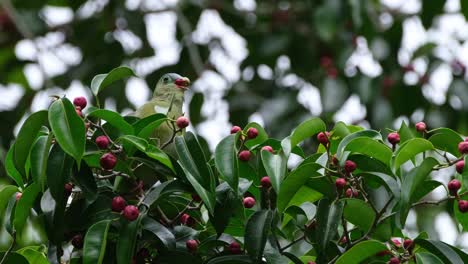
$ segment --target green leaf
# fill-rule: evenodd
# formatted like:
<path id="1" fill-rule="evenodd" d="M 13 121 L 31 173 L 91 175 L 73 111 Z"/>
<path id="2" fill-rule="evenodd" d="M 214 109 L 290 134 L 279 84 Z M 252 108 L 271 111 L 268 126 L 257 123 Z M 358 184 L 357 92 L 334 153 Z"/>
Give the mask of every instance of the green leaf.
<path id="1" fill-rule="evenodd" d="M 176 192 L 187 192 L 190 190 L 187 190 L 183 184 L 178 180 L 171 180 L 165 182 L 159 183 L 159 182 L 152 186 L 153 187 L 149 190 L 148 190 L 143 201 L 143 204 L 148 205 L 146 206 L 150 207 L 157 202 L 160 198 L 165 196 L 166 195 Z"/>
<path id="2" fill-rule="evenodd" d="M 64 186 L 69 180 L 71 173 L 73 165 L 73 161 L 71 157 L 66 154 L 58 144 L 55 144 L 50 152 L 48 159 L 48 164 L 46 172 L 47 176 L 47 183 L 50 189 L 50 193 L 57 203 L 61 203 L 64 199 Z"/>
<path id="3" fill-rule="evenodd" d="M 43 192 L 45 191 L 45 187 L 47 179 L 46 174 L 47 163 L 50 149 L 51 148 L 52 134 L 47 135 L 39 136 L 36 141 L 32 147 L 30 156 L 31 168 L 31 173 L 33 181 L 38 184 Z"/>
<path id="4" fill-rule="evenodd" d="M 412 61 L 417 58 L 423 56 L 430 56 L 432 52 L 437 46 L 437 44 L 432 42 L 428 42 L 418 47 L 413 53 L 411 61 Z"/>
<path id="5" fill-rule="evenodd" d="M 107 236 L 111 221 L 109 220 L 105 220 L 98 222 L 91 226 L 88 230 L 85 236 L 84 246 L 83 251 L 83 264 L 99 264 L 103 263 L 103 259 L 105 255 L 107 240 Z"/>
<path id="6" fill-rule="evenodd" d="M 458 144 L 463 141 L 463 138 L 456 132 L 448 128 L 440 128 L 429 131 L 430 135 L 431 135 L 428 140 L 432 143 L 434 147 L 440 150 L 445 151 L 457 157 L 460 155 L 458 148 Z"/>
<path id="7" fill-rule="evenodd" d="M 217 146 L 215 150 L 215 161 L 216 167 L 227 183 L 231 186 L 233 190 L 238 190 L 239 178 L 237 173 L 238 167 L 238 163 L 236 147 L 236 135 L 230 135 L 222 140 Z"/>
<path id="8" fill-rule="evenodd" d="M 260 145 L 266 141 L 267 139 L 268 141 L 268 136 L 266 132 L 262 126 L 257 123 L 253 122 L 254 123 L 249 123 L 243 130 L 244 133 L 247 133 L 248 129 L 251 128 L 256 128 L 258 131 L 258 135 L 256 138 L 252 139 L 247 139 L 244 144 L 248 149 L 252 149 Z"/>
<path id="9" fill-rule="evenodd" d="M 13 223 L 15 230 L 20 233 L 24 231 L 23 230 L 24 226 L 36 199 L 36 198 L 40 191 L 40 187 L 38 183 L 33 183 L 24 190 L 21 197 L 17 202 L 17 207 L 15 211 L 15 215 Z"/>
<path id="10" fill-rule="evenodd" d="M 41 209 L 44 214 L 46 222 L 46 228 L 48 237 L 52 244 L 57 244 L 62 243 L 63 239 L 64 228 L 64 224 L 65 202 L 57 203 L 54 199 L 51 194 L 50 189 L 47 189 L 43 195 L 42 194 L 40 205 Z"/>
<path id="11" fill-rule="evenodd" d="M 438 164 L 438 161 L 431 157 L 429 157 L 422 162 L 420 166 L 416 167 L 409 172 L 403 179 L 401 195 L 399 216 L 400 218 L 400 223 L 402 227 L 405 225 L 406 219 L 412 204 L 412 197 L 416 188 L 419 188 L 420 184 L 425 181 L 431 172 L 433 167 Z"/>
<path id="12" fill-rule="evenodd" d="M 138 137 L 140 137 L 146 139 L 153 136 L 156 129 L 163 123 L 167 121 L 167 118 L 162 118 L 148 124 L 148 125 L 141 129 L 142 130 L 138 133 Z"/>
<path id="13" fill-rule="evenodd" d="M 461 264 L 465 263 L 463 261 L 457 253 L 448 245 L 443 242 L 439 241 L 422 239 L 416 239 L 415 242 L 418 245 L 435 255 L 441 260 L 445 263 L 457 264 Z"/>
<path id="14" fill-rule="evenodd" d="M 394 196 L 396 201 L 400 199 L 400 187 L 397 182 L 394 178 L 386 174 L 378 172 L 361 172 L 360 174 L 366 177 L 376 179 L 385 185 L 386 189 L 391 192 Z"/>
<path id="15" fill-rule="evenodd" d="M 116 248 L 116 252 L 117 264 L 126 264 L 131 263 L 134 253 L 137 240 L 137 236 L 140 230 L 141 215 L 137 220 L 131 222 L 126 220 L 121 221 L 122 225 L 120 227 L 119 238 L 117 242 Z"/>
<path id="16" fill-rule="evenodd" d="M 22 256 L 22 255 L 15 252 L 11 252 L 6 258 L 4 263 L 7 264 L 28 264 L 32 263 L 36 264 L 36 262 L 29 262 L 25 256 Z M 1 252 L 0 254 L 0 258 L 3 258 L 5 252 Z"/>
<path id="17" fill-rule="evenodd" d="M 34 250 L 30 248 L 22 248 L 17 251 L 18 254 L 20 254 L 27 259 L 28 262 L 26 263 L 43 264 L 49 264 L 49 262 L 46 257 L 45 254 L 38 251 Z"/>
<path id="18" fill-rule="evenodd" d="M 3 211 L 8 202 L 10 198 L 14 193 L 18 192 L 18 188 L 17 186 L 9 185 L 4 185 L 0 187 L 0 211 Z"/>
<path id="19" fill-rule="evenodd" d="M 273 216 L 271 211 L 267 210 L 263 210 L 261 211 L 256 211 L 249 219 L 246 225 L 245 232 L 245 239 L 244 241 L 246 250 L 252 258 L 256 260 L 260 260 L 263 254 L 264 249 L 266 244 L 268 234 L 270 230 Z"/>
<path id="20" fill-rule="evenodd" d="M 224 184 L 220 184 L 217 188 L 216 196 L 217 196 L 216 203 L 213 216 L 209 218 L 219 236 L 224 232 L 229 223 L 231 219 L 241 207 L 241 202 L 239 197 L 237 193 L 230 188 L 226 186 L 228 184 L 225 184 L 226 188 L 222 188 Z"/>
<path id="21" fill-rule="evenodd" d="M 338 227 L 341 222 L 341 218 L 343 211 L 344 204 L 343 201 L 331 201 L 325 198 L 319 201 L 316 219 L 317 219 L 317 229 L 316 236 L 318 256 L 318 262 L 325 261 L 325 255 L 328 244 L 334 237 L 336 235 Z"/>
<path id="22" fill-rule="evenodd" d="M 363 154 L 376 159 L 383 162 L 384 164 L 389 165 L 392 157 L 392 150 L 386 145 L 373 139 L 366 137 L 359 137 L 352 140 L 345 146 L 344 151 L 349 151 L 352 153 L 358 153 Z"/>
<path id="23" fill-rule="evenodd" d="M 26 160 L 28 159 L 30 151 L 38 133 L 42 126 L 47 124 L 47 116 L 48 112 L 44 110 L 32 114 L 26 119 L 19 132 L 15 142 L 14 149 L 14 153 L 13 157 L 14 163 L 17 169 L 23 176 L 27 176 L 25 168 Z"/>
<path id="24" fill-rule="evenodd" d="M 402 165 L 409 160 L 414 158 L 418 154 L 425 151 L 434 149 L 434 147 L 430 141 L 420 138 L 414 138 L 409 140 L 402 145 L 398 149 L 395 153 L 395 155 L 392 161 L 393 163 L 392 169 L 394 173 Z"/>
<path id="25" fill-rule="evenodd" d="M 463 213 L 459 210 L 458 206 L 458 202 L 455 201 L 453 204 L 453 208 L 456 220 L 457 220 L 459 224 L 461 224 L 463 231 L 468 231 L 468 215 L 467 213 Z M 468 195 L 464 194 L 466 195 L 461 196 L 460 199 L 467 200 L 468 200 Z"/>
<path id="26" fill-rule="evenodd" d="M 75 183 L 76 183 L 83 193 L 85 198 L 88 202 L 92 202 L 95 201 L 98 195 L 97 185 L 91 169 L 86 163 L 83 163 L 80 168 L 80 170 L 75 173 L 74 174 Z"/>
<path id="27" fill-rule="evenodd" d="M 14 154 L 15 145 L 13 144 L 8 151 L 5 158 L 5 169 L 7 173 L 7 175 L 15 181 L 18 186 L 24 186 L 24 184 L 22 176 L 15 166 L 13 158 Z"/>
<path id="28" fill-rule="evenodd" d="M 357 244 L 347 251 L 337 259 L 336 264 L 355 264 L 364 263 L 364 260 L 377 254 L 378 253 L 387 249 L 386 245 L 378 241 L 372 240 L 364 241 Z"/>
<path id="29" fill-rule="evenodd" d="M 122 132 L 123 134 L 128 135 L 132 135 L 134 134 L 134 130 L 132 126 L 126 121 L 124 119 L 120 114 L 109 110 L 102 109 L 98 109 L 88 113 L 87 117 L 89 118 L 94 117 L 104 120 L 108 123 Z"/>
<path id="30" fill-rule="evenodd" d="M 136 135 L 138 135 L 141 131 L 143 129 L 152 123 L 157 121 L 161 119 L 165 119 L 164 120 L 167 118 L 166 115 L 159 113 L 157 113 L 144 118 L 139 120 L 132 124 L 133 127 Z"/>
<path id="31" fill-rule="evenodd" d="M 118 138 L 116 141 L 118 142 L 122 142 L 126 143 L 135 147 L 140 151 L 144 153 L 149 157 L 158 161 L 169 168 L 174 172 L 174 168 L 171 160 L 167 154 L 158 148 L 153 145 L 149 144 L 145 139 L 135 136 L 130 135 L 126 135 Z M 129 150 L 129 147 L 124 144 L 124 149 Z"/>
<path id="32" fill-rule="evenodd" d="M 464 1 L 460 1 L 461 9 L 461 11 L 464 16 L 467 21 L 468 19 L 468 2 Z"/>
<path id="33" fill-rule="evenodd" d="M 345 199 L 345 204 L 343 212 L 344 218 L 355 226 L 359 227 L 362 231 L 367 232 L 372 226 L 375 219 L 376 215 L 372 208 L 369 204 L 362 200 L 358 199 Z"/>
<path id="34" fill-rule="evenodd" d="M 313 118 L 303 122 L 298 126 L 294 130 L 291 135 L 282 140 L 281 143 L 282 148 L 286 156 L 290 155 L 292 149 L 298 144 L 304 140 L 318 133 L 326 130 L 326 125 L 321 119 L 317 118 Z"/>
<path id="35" fill-rule="evenodd" d="M 241 255 L 234 255 L 228 256 L 230 255 L 226 256 L 222 256 L 213 258 L 208 261 L 207 264 L 253 264 L 253 263 L 249 256 Z"/>
<path id="36" fill-rule="evenodd" d="M 403 121 L 401 125 L 399 131 L 398 129 L 398 133 L 400 137 L 400 145 L 407 141 L 407 140 L 411 139 L 415 137 L 413 133 L 409 127 L 408 127 L 404 121 Z"/>
<path id="37" fill-rule="evenodd" d="M 93 79 L 91 83 L 91 89 L 94 95 L 98 95 L 100 91 L 101 91 L 108 86 L 116 81 L 129 77 L 134 76 L 136 76 L 133 71 L 133 70 L 127 67 L 121 66 L 122 67 L 114 68 L 113 70 L 106 74 L 102 74 L 96 75 Z"/>
<path id="38" fill-rule="evenodd" d="M 71 102 L 66 98 L 61 98 L 52 103 L 49 109 L 49 113 L 48 117 L 51 128 L 56 140 L 65 152 L 74 158 L 79 165 L 85 150 L 86 133 L 83 119 L 76 114 L 75 109 Z"/>
<path id="39" fill-rule="evenodd" d="M 430 1 L 421 1 L 422 5 L 421 10 L 422 12 L 420 16 L 422 23 L 425 28 L 425 29 L 429 29 L 431 26 L 436 15 L 442 14 L 443 12 L 443 8 L 445 4 L 446 0 L 432 0 Z"/>
<path id="40" fill-rule="evenodd" d="M 175 236 L 170 231 L 170 230 L 165 227 L 155 220 L 149 217 L 144 217 L 142 221 L 142 228 L 150 232 L 156 236 L 160 244 L 160 245 L 164 246 L 165 251 L 166 250 L 171 250 L 175 249 Z"/>
<path id="41" fill-rule="evenodd" d="M 339 143 L 336 154 L 338 159 L 342 164 L 340 165 L 343 165 L 345 161 L 343 158 L 346 146 L 353 140 L 357 138 L 364 137 L 365 137 L 377 140 L 382 140 L 382 136 L 381 135 L 378 131 L 372 130 L 363 130 L 348 135 Z"/>
<path id="42" fill-rule="evenodd" d="M 416 253 L 416 261 L 417 263 L 428 264 L 443 264 L 443 262 L 435 255 L 431 253 L 427 252 L 423 252 L 419 253 Z"/>
<path id="43" fill-rule="evenodd" d="M 283 212 L 288 206 L 290 202 L 297 193 L 301 187 L 303 187 L 309 179 L 311 177 L 321 175 L 317 171 L 323 167 L 315 163 L 309 163 L 300 166 L 289 174 L 287 178 L 281 183 L 281 189 L 279 192 L 277 199 L 277 205 L 279 212 Z"/>
<path id="44" fill-rule="evenodd" d="M 283 153 L 274 154 L 267 151 L 261 151 L 261 157 L 265 170 L 271 181 L 272 186 L 276 193 L 279 193 L 281 184 L 286 174 L 287 166 L 287 158 Z"/>

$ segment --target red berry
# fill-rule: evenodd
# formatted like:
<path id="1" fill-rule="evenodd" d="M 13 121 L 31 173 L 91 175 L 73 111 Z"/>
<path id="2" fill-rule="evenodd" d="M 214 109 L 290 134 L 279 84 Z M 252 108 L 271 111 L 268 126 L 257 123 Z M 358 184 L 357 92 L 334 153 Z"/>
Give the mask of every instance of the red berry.
<path id="1" fill-rule="evenodd" d="M 107 149 L 109 145 L 110 141 L 108 137 L 104 135 L 100 135 L 102 136 L 98 136 L 95 140 L 96 145 L 101 149 Z"/>
<path id="2" fill-rule="evenodd" d="M 106 153 L 102 155 L 100 159 L 100 164 L 103 169 L 108 170 L 112 170 L 115 166 L 117 162 L 117 158 L 111 153 Z"/>
<path id="3" fill-rule="evenodd" d="M 450 181 L 447 186 L 451 195 L 456 195 L 458 191 L 461 187 L 461 182 L 459 180 L 455 179 L 454 179 Z"/>
<path id="4" fill-rule="evenodd" d="M 79 108 L 84 109 L 87 105 L 87 101 L 85 97 L 76 97 L 75 99 L 74 97 L 73 104 L 76 106 L 81 107 Z"/>
<path id="5" fill-rule="evenodd" d="M 240 244 L 234 241 L 230 245 L 229 243 L 228 249 L 230 253 L 235 254 L 240 254 L 241 252 L 241 248 Z"/>
<path id="6" fill-rule="evenodd" d="M 463 213 L 468 212 L 468 201 L 464 200 L 460 200 L 459 199 L 458 204 L 459 211 Z"/>
<path id="7" fill-rule="evenodd" d="M 127 220 L 132 221 L 136 220 L 137 219 L 139 215 L 139 211 L 137 207 L 132 205 L 129 205 L 125 207 L 123 211 L 123 215 Z"/>
<path id="8" fill-rule="evenodd" d="M 16 201 L 19 201 L 22 196 L 22 193 L 21 192 L 17 192 L 15 196 Z"/>
<path id="9" fill-rule="evenodd" d="M 260 182 L 262 187 L 267 188 L 271 187 L 271 182 L 269 177 L 267 176 L 263 176 L 265 177 L 262 177 Z"/>
<path id="10" fill-rule="evenodd" d="M 230 133 L 233 134 L 234 134 L 242 130 L 241 127 L 237 126 L 233 126 L 231 129 Z"/>
<path id="11" fill-rule="evenodd" d="M 389 261 L 388 263 L 391 264 L 400 264 L 400 260 L 396 257 L 392 257 Z"/>
<path id="12" fill-rule="evenodd" d="M 252 197 L 247 197 L 243 199 L 243 204 L 245 208 L 252 208 L 255 204 L 256 202 L 254 198 Z"/>
<path id="13" fill-rule="evenodd" d="M 308 261 L 307 264 L 316 264 L 316 262 L 312 261 Z"/>
<path id="14" fill-rule="evenodd" d="M 414 244 L 412 240 L 410 239 L 405 239 L 403 243 L 403 247 L 408 250 L 410 251 L 414 248 Z"/>
<path id="15" fill-rule="evenodd" d="M 251 157 L 251 152 L 247 150 L 243 150 L 245 151 L 241 151 L 239 154 L 239 159 L 242 161 L 249 161 L 249 160 Z"/>
<path id="16" fill-rule="evenodd" d="M 186 241 L 186 245 L 187 249 L 191 252 L 195 252 L 197 250 L 198 246 L 198 242 L 195 240 L 191 239 L 191 240 Z"/>
<path id="17" fill-rule="evenodd" d="M 404 72 L 410 72 L 414 71 L 414 66 L 411 64 L 409 64 L 403 67 Z"/>
<path id="18" fill-rule="evenodd" d="M 467 154 L 468 152 L 468 141 L 462 141 L 464 142 L 460 142 L 458 145 L 458 149 L 461 154 Z"/>
<path id="19" fill-rule="evenodd" d="M 396 247 L 401 247 L 402 245 L 401 241 L 399 240 L 401 239 L 393 238 L 391 239 L 393 243 Z"/>
<path id="20" fill-rule="evenodd" d="M 398 133 L 396 132 L 391 132 L 393 133 L 388 134 L 387 138 L 389 142 L 393 145 L 395 145 L 399 143 L 400 141 L 400 137 Z"/>
<path id="21" fill-rule="evenodd" d="M 180 219 L 180 222 L 185 225 L 190 227 L 194 225 L 195 224 L 195 220 L 191 216 L 187 214 L 183 214 Z"/>
<path id="22" fill-rule="evenodd" d="M 345 193 L 345 196 L 349 198 L 358 197 L 359 193 L 355 190 L 353 190 L 350 188 L 348 188 Z"/>
<path id="23" fill-rule="evenodd" d="M 72 238 L 71 243 L 74 247 L 78 249 L 82 249 L 83 247 L 83 238 L 81 234 L 78 234 L 76 235 Z"/>
<path id="24" fill-rule="evenodd" d="M 329 143 L 328 132 L 320 132 L 317 136 L 318 141 L 323 145 L 325 146 Z"/>
<path id="25" fill-rule="evenodd" d="M 338 165 L 339 163 L 338 159 L 337 158 L 335 153 L 332 157 L 332 162 L 334 165 Z"/>
<path id="26" fill-rule="evenodd" d="M 332 58 L 328 56 L 325 55 L 320 58 L 320 64 L 322 68 L 330 68 L 328 67 L 332 66 L 333 62 Z"/>
<path id="27" fill-rule="evenodd" d="M 247 138 L 249 139 L 253 139 L 257 137 L 258 135 L 258 130 L 255 128 L 252 127 L 248 129 L 247 132 Z"/>
<path id="28" fill-rule="evenodd" d="M 464 166 L 464 162 L 462 159 L 460 162 L 459 160 L 456 164 L 456 171 L 461 174 L 463 172 Z"/>
<path id="29" fill-rule="evenodd" d="M 344 167 L 344 168 L 347 173 L 350 173 L 354 171 L 357 167 L 356 163 L 354 163 L 354 162 L 350 160 L 346 160 Z"/>
<path id="30" fill-rule="evenodd" d="M 382 257 L 386 255 L 390 255 L 392 254 L 391 251 L 387 250 L 383 250 L 385 251 L 381 251 L 376 254 L 377 256 Z"/>
<path id="31" fill-rule="evenodd" d="M 78 116 L 83 117 L 83 115 L 81 111 L 82 110 L 76 109 L 75 110 L 75 111 Z"/>
<path id="32" fill-rule="evenodd" d="M 70 196 L 72 192 L 73 186 L 71 183 L 66 183 L 64 186 L 64 192 L 65 196 Z"/>
<path id="33" fill-rule="evenodd" d="M 329 78 L 334 79 L 336 78 L 338 74 L 338 70 L 334 67 L 331 67 L 327 69 L 326 73 Z"/>
<path id="34" fill-rule="evenodd" d="M 419 132 L 423 132 L 426 131 L 426 124 L 423 122 L 417 122 L 415 126 L 417 131 Z"/>
<path id="35" fill-rule="evenodd" d="M 344 178 L 338 178 L 337 180 L 336 178 L 335 185 L 338 190 L 342 190 L 346 185 L 347 182 L 346 181 Z"/>
<path id="36" fill-rule="evenodd" d="M 201 202 L 202 200 L 200 196 L 196 194 L 191 194 L 192 199 L 196 202 Z"/>
<path id="37" fill-rule="evenodd" d="M 270 146 L 264 146 L 260 149 L 263 151 L 267 151 L 271 153 L 274 153 L 274 151 L 272 147 Z"/>
<path id="38" fill-rule="evenodd" d="M 121 196 L 117 196 L 113 198 L 112 201 L 111 205 L 112 211 L 116 212 L 120 212 L 125 209 L 125 208 L 127 204 L 126 200 L 122 197 Z"/>
<path id="39" fill-rule="evenodd" d="M 178 118 L 177 117 L 176 123 L 177 127 L 181 129 L 185 128 L 189 125 L 189 121 L 187 117 L 182 116 Z"/>
<path id="40" fill-rule="evenodd" d="M 467 137 L 463 140 L 466 142 L 468 142 L 468 137 Z"/>

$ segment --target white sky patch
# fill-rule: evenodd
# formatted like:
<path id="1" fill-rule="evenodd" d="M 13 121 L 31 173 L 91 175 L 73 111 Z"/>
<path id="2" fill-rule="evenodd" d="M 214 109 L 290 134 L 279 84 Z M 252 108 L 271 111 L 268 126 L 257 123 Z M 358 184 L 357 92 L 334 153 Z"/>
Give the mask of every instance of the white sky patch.
<path id="1" fill-rule="evenodd" d="M 341 108 L 335 113 L 334 118 L 333 118 L 335 122 L 342 121 L 348 124 L 351 124 L 355 122 L 365 118 L 366 114 L 366 110 L 365 106 L 361 104 L 359 96 L 355 94 L 352 94 L 347 100 Z"/>
<path id="2" fill-rule="evenodd" d="M 144 11 L 155 11 L 170 8 L 177 6 L 175 5 L 180 1 L 176 0 L 156 0 L 158 1 L 150 0 L 142 0 L 140 5 Z"/>
<path id="3" fill-rule="evenodd" d="M 28 82 L 30 87 L 35 90 L 36 90 L 40 89 L 43 85 L 44 81 L 44 77 L 42 73 L 42 71 L 38 64 L 34 64 L 30 63 L 32 64 L 28 64 L 23 68 L 24 74 Z"/>
<path id="4" fill-rule="evenodd" d="M 19 131 L 27 118 L 30 114 L 31 113 L 26 113 L 19 121 L 13 130 L 13 133 L 15 137 L 18 135 Z"/>
<path id="5" fill-rule="evenodd" d="M 126 96 L 129 101 L 137 108 L 144 104 L 145 103 L 149 100 L 151 96 L 151 92 L 147 84 L 143 79 L 137 78 L 131 77 L 133 78 L 129 78 L 126 84 L 125 91 Z"/>
<path id="6" fill-rule="evenodd" d="M 138 50 L 142 47 L 143 43 L 142 43 L 141 39 L 132 32 L 128 30 L 115 30 L 113 34 L 116 39 L 120 42 L 124 49 L 127 54 L 130 54 Z"/>
<path id="7" fill-rule="evenodd" d="M 262 79 L 271 80 L 273 77 L 273 70 L 268 66 L 264 64 L 260 64 L 257 69 L 257 73 Z"/>
<path id="8" fill-rule="evenodd" d="M 36 60 L 37 56 L 37 52 L 38 52 L 35 46 L 34 42 L 28 39 L 24 39 L 17 42 L 17 43 L 15 47 L 15 53 L 16 57 L 20 60 L 32 60 L 30 61 Z"/>
<path id="9" fill-rule="evenodd" d="M 320 92 L 318 88 L 308 83 L 306 83 L 300 90 L 297 96 L 297 101 L 310 111 L 312 115 L 317 116 L 321 114 L 322 112 L 322 106 L 321 101 Z"/>
<path id="10" fill-rule="evenodd" d="M 235 0 L 234 3 L 234 7 L 238 9 L 238 10 L 245 11 L 253 11 L 256 9 L 257 5 L 255 0 Z"/>
<path id="11" fill-rule="evenodd" d="M 55 87 L 54 88 L 50 88 L 46 90 L 42 90 L 37 92 L 34 97 L 31 104 L 31 110 L 32 112 L 36 112 L 41 110 L 48 109 L 49 105 L 53 102 L 51 96 L 60 96 L 60 97 L 65 95 L 65 93 L 62 89 Z"/>
<path id="12" fill-rule="evenodd" d="M 435 217 L 435 221 L 434 225 L 440 227 L 444 227 L 442 228 L 436 228 L 436 232 L 437 232 L 439 236 L 441 241 L 452 245 L 454 244 L 457 238 L 458 233 L 456 228 L 450 215 L 446 212 L 441 212 Z"/>
<path id="13" fill-rule="evenodd" d="M 20 100 L 24 94 L 24 90 L 21 85 L 15 84 L 9 84 L 5 86 L 1 85 L 0 86 L 0 111 L 6 111 L 13 110 L 17 105 Z"/>
<path id="14" fill-rule="evenodd" d="M 360 69 L 364 74 L 370 77 L 376 77 L 382 73 L 382 68 L 378 62 L 373 58 L 372 54 L 369 49 L 366 39 L 360 36 L 357 41 L 358 44 L 356 49 L 350 57 L 346 63 L 346 68 L 352 67 L 356 67 Z M 351 76 L 353 72 L 349 72 Z"/>
<path id="15" fill-rule="evenodd" d="M 446 101 L 446 95 L 449 87 L 452 81 L 452 74 L 450 66 L 446 64 L 441 64 L 437 69 L 433 71 L 430 77 L 429 84 L 423 85 L 422 90 L 423 94 L 428 100 L 437 105 L 443 105 Z"/>
<path id="16" fill-rule="evenodd" d="M 73 20 L 74 14 L 72 9 L 67 7 L 45 6 L 41 11 L 42 14 L 47 24 L 52 27 L 62 25 L 70 22 Z"/>
<path id="17" fill-rule="evenodd" d="M 109 0 L 88 0 L 78 9 L 77 14 L 78 17 L 84 19 L 88 18 L 97 13 L 101 12 L 107 4 L 108 4 Z"/>
<path id="18" fill-rule="evenodd" d="M 263 127 L 265 125 L 264 122 L 263 118 L 261 114 L 257 112 L 256 112 L 251 115 L 250 116 L 248 120 L 249 124 L 251 122 L 259 123 L 258 124 Z"/>

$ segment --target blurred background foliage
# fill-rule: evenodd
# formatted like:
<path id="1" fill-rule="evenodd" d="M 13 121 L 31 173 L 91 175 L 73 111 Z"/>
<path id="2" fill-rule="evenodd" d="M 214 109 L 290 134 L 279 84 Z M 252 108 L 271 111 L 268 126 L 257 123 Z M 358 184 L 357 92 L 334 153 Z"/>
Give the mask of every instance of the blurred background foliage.
<path id="1" fill-rule="evenodd" d="M 230 124 L 244 126 L 250 121 L 261 123 L 272 137 L 282 138 L 302 120 L 311 116 L 319 116 L 330 125 L 339 120 L 377 129 L 397 128 L 402 120 L 412 123 L 425 120 L 430 127 L 447 126 L 467 135 L 468 125 L 468 95 L 465 66 L 468 62 L 468 25 L 468 0 L 322 0 L 237 0 L 233 1 L 198 0 L 2 0 L 0 7 L 0 137 L 4 151 L 14 139 L 15 128 L 30 112 L 47 107 L 53 94 L 72 96 L 83 94 L 92 99 L 87 88 L 96 74 L 105 73 L 123 64 L 134 69 L 139 78 L 115 84 L 100 95 L 108 108 L 124 113 L 130 111 L 149 98 L 151 91 L 162 73 L 176 72 L 189 77 L 195 83 L 187 98 L 189 115 L 194 129 L 207 138 L 212 144 L 228 133 Z M 437 235 L 433 229 L 426 227 L 429 233 Z"/>

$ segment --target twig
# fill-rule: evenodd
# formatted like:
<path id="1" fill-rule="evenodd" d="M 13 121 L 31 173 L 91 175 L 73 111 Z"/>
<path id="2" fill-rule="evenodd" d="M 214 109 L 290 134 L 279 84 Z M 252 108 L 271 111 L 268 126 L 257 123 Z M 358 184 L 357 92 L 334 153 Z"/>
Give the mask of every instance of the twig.
<path id="1" fill-rule="evenodd" d="M 16 244 L 16 232 L 14 231 L 12 235 L 13 239 L 11 244 L 7 251 L 5 253 L 3 257 L 0 262 L 0 264 L 6 263 L 4 262 L 6 261 L 8 256 L 12 251 L 14 247 Z"/>
<path id="2" fill-rule="evenodd" d="M 108 175 L 100 175 L 96 174 L 95 177 L 100 180 L 102 180 L 112 178 L 119 176 L 126 177 L 124 178 L 129 178 L 131 177 L 127 174 L 120 172 L 114 172 Z"/>
<path id="3" fill-rule="evenodd" d="M 292 246 L 298 242 L 305 238 L 305 235 L 302 235 L 302 236 L 294 240 L 290 243 L 282 248 L 280 248 L 280 252 L 282 252 L 288 248 Z"/>
<path id="4" fill-rule="evenodd" d="M 161 146 L 161 149 L 163 149 L 167 147 L 167 146 L 173 142 L 176 135 L 178 133 L 182 131 L 181 129 L 176 129 L 175 124 L 174 126 L 174 122 L 170 122 L 171 126 L 172 124 L 172 129 L 173 131 L 170 139 Z"/>
<path id="5" fill-rule="evenodd" d="M 159 206 L 156 206 L 156 209 L 161 216 L 161 219 L 167 224 L 169 224 L 171 221 L 165 214 Z"/>
<path id="6" fill-rule="evenodd" d="M 454 196 L 447 196 L 447 197 L 442 199 L 438 201 L 422 201 L 414 203 L 413 203 L 411 207 L 413 207 L 421 205 L 438 205 L 451 199 L 456 199 L 456 197 Z M 463 196 L 467 194 L 468 194 L 468 191 L 467 191 L 460 194 L 459 195 L 459 196 Z"/>

